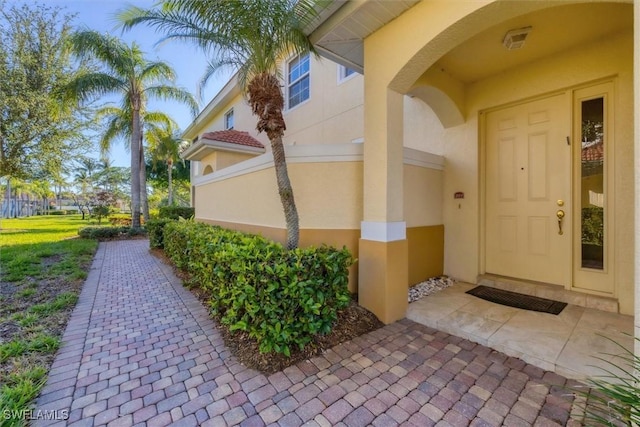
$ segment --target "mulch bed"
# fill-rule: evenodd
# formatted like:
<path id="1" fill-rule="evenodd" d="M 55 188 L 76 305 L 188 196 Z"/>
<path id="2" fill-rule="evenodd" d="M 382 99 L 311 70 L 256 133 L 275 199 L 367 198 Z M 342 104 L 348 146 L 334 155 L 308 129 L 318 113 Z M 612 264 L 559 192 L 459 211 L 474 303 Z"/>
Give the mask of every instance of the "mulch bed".
<path id="1" fill-rule="evenodd" d="M 248 367 L 258 370 L 265 374 L 270 374 L 278 371 L 319 354 L 339 344 L 382 327 L 383 323 L 372 313 L 352 301 L 349 306 L 338 312 L 338 318 L 331 332 L 326 335 L 319 335 L 301 350 L 297 348 L 292 348 L 290 357 L 277 353 L 260 354 L 258 342 L 243 331 L 230 331 L 228 327 L 216 321 L 216 325 L 222 336 L 226 345 L 239 362 Z M 196 287 L 190 287 L 191 291 L 206 307 L 209 301 L 205 291 Z M 162 250 L 152 249 L 151 253 L 167 264 L 173 266 Z M 188 277 L 185 272 L 179 270 L 174 267 L 174 273 L 184 281 Z"/>

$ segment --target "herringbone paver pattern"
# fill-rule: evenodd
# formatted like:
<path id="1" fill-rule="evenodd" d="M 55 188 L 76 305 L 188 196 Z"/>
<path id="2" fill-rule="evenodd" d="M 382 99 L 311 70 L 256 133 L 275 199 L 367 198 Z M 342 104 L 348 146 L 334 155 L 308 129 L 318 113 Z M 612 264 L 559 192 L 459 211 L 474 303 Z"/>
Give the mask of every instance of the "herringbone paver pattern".
<path id="1" fill-rule="evenodd" d="M 287 426 L 394 426 L 398 425 L 433 426 L 553 426 L 570 424 L 571 396 L 565 391 L 566 379 L 471 342 L 404 320 L 338 346 L 317 357 L 268 376 L 242 366 L 230 355 L 206 310 L 180 283 L 168 267 L 149 254 L 146 240 L 101 243 L 88 279 L 64 337 L 64 345 L 57 357 L 37 404 L 39 411 L 68 411 L 68 420 L 37 420 L 33 425 L 80 426 L 225 426 L 229 425 L 254 426 L 272 425 Z"/>

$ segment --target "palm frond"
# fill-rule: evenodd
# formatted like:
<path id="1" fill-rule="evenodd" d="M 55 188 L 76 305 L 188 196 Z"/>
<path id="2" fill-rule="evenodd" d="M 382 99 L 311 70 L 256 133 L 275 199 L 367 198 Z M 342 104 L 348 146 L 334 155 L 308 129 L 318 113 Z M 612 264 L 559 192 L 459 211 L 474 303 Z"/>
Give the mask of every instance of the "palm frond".
<path id="1" fill-rule="evenodd" d="M 173 128 L 177 128 L 178 127 L 177 123 L 171 117 L 167 115 L 163 112 L 155 111 L 150 112 L 146 112 L 143 117 L 143 121 L 145 125 L 150 124 L 162 126 L 169 126 Z"/>
<path id="2" fill-rule="evenodd" d="M 164 0 L 159 8 L 147 10 L 139 8 L 131 8 L 119 15 L 124 28 L 129 28 L 142 23 L 149 25 L 164 34 L 162 42 L 169 40 L 181 40 L 190 42 L 204 49 L 210 57 L 209 65 L 200 84 L 201 88 L 220 67 L 232 67 L 234 71 L 239 70 L 239 82 L 245 89 L 251 78 L 264 73 L 279 75 L 279 61 L 284 57 L 309 52 L 316 54 L 312 44 L 304 33 L 304 29 L 317 15 L 317 10 L 326 7 L 326 0 L 320 3 L 310 0 L 295 1 L 291 0 L 203 0 L 195 2 L 188 0 Z"/>
<path id="3" fill-rule="evenodd" d="M 83 58 L 94 58 L 111 66 L 112 65 L 126 61 L 126 50 L 125 45 L 116 38 L 90 30 L 79 31 L 71 35 L 70 39 L 72 50 L 79 56 Z"/>
<path id="4" fill-rule="evenodd" d="M 243 63 L 234 58 L 226 58 L 224 59 L 220 59 L 208 62 L 205 72 L 198 83 L 197 88 L 197 93 L 200 100 L 202 101 L 205 88 L 210 79 L 219 73 L 223 70 L 227 68 L 234 68 L 238 70 L 242 68 Z M 239 79 L 239 84 L 243 87 L 245 86 L 240 83 Z"/>
<path id="5" fill-rule="evenodd" d="M 594 423 L 602 425 L 638 425 L 640 421 L 640 378 L 638 373 L 640 369 L 640 357 L 615 340 L 608 337 L 604 337 L 621 349 L 621 353 L 605 353 L 594 358 L 605 363 L 604 367 L 598 368 L 604 373 L 588 380 L 587 385 L 572 390 L 583 401 L 577 406 L 582 410 L 582 414 L 590 426 Z"/>
<path id="6" fill-rule="evenodd" d="M 137 7 L 132 7 L 118 14 L 118 18 L 122 24 L 123 29 L 129 29 L 138 24 L 146 24 L 166 34 L 158 43 L 162 43 L 167 40 L 179 40 L 191 42 L 205 49 L 209 49 L 212 43 L 223 46 L 232 42 L 228 35 L 217 31 L 212 23 L 218 21 L 222 16 L 225 4 L 233 2 L 217 0 L 205 0 L 196 2 L 164 1 L 161 9 L 144 9 Z"/>
<path id="7" fill-rule="evenodd" d="M 171 66 L 164 62 L 151 62 L 146 65 L 141 71 L 139 77 L 141 81 L 157 82 L 162 81 L 175 81 L 176 77 L 175 72 Z"/>
<path id="8" fill-rule="evenodd" d="M 127 137 L 130 133 L 130 124 L 122 120 L 122 118 L 118 116 L 112 116 L 108 122 L 107 126 L 102 135 L 99 142 L 101 156 L 105 158 L 110 151 L 113 143 L 116 139 L 121 138 L 123 139 L 125 148 L 129 151 L 130 145 L 130 141 Z"/>
<path id="9" fill-rule="evenodd" d="M 198 104 L 191 93 L 184 89 L 178 88 L 174 86 L 164 85 L 148 86 L 143 92 L 158 99 L 179 101 L 189 107 L 193 116 L 197 115 L 199 108 Z"/>
<path id="10" fill-rule="evenodd" d="M 67 98 L 83 102 L 106 95 L 119 92 L 126 88 L 126 82 L 106 73 L 92 73 L 79 76 L 68 84 L 64 90 Z"/>
<path id="11" fill-rule="evenodd" d="M 118 115 L 121 115 L 123 110 L 120 108 L 110 105 L 109 105 L 99 108 L 95 111 L 95 115 L 98 120 L 101 120 L 107 117 Z"/>

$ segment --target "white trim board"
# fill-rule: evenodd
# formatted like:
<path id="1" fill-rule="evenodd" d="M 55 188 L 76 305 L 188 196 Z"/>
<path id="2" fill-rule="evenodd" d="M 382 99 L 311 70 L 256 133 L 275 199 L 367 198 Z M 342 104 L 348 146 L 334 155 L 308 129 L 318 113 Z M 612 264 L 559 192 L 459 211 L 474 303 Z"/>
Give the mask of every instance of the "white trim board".
<path id="1" fill-rule="evenodd" d="M 362 162 L 364 145 L 348 143 L 344 144 L 300 145 L 284 146 L 288 164 L 309 163 L 354 162 Z M 266 153 L 214 172 L 204 176 L 194 177 L 193 182 L 196 186 L 215 182 L 255 172 L 273 167 L 273 156 L 271 152 Z M 430 169 L 443 170 L 444 166 L 444 157 L 404 147 L 403 152 L 403 162 L 407 164 Z"/>
<path id="2" fill-rule="evenodd" d="M 406 240 L 406 222 L 402 221 L 398 222 L 381 222 L 361 221 L 361 238 L 365 240 L 383 242 L 388 242 Z"/>

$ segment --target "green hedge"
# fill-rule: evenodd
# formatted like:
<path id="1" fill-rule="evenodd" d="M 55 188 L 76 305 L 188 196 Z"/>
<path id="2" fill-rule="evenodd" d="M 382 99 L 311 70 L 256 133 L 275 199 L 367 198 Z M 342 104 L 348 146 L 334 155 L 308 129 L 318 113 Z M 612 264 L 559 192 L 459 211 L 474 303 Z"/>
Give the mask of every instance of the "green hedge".
<path id="1" fill-rule="evenodd" d="M 195 214 L 194 208 L 190 207 L 167 206 L 159 208 L 159 219 L 172 219 L 176 220 L 180 218 L 187 219 L 192 218 Z"/>
<path id="2" fill-rule="evenodd" d="M 132 216 L 129 214 L 124 214 L 118 213 L 109 215 L 108 219 L 112 226 L 126 226 L 131 227 L 132 221 Z M 141 225 L 145 225 L 145 221 L 143 216 L 141 213 L 140 217 L 140 221 Z"/>
<path id="3" fill-rule="evenodd" d="M 164 226 L 164 242 L 166 253 L 178 267 L 189 272 L 193 283 L 209 292 L 212 312 L 232 330 L 242 330 L 247 332 L 259 342 L 261 352 L 278 352 L 289 356 L 292 346 L 303 347 L 313 339 L 314 335 L 328 333 L 337 317 L 337 311 L 347 306 L 350 298 L 348 290 L 348 267 L 354 262 L 347 248 L 340 250 L 328 247 L 286 250 L 279 244 L 264 238 L 191 221 L 170 222 Z"/>
<path id="4" fill-rule="evenodd" d="M 150 242 L 150 247 L 155 248 L 164 249 L 164 229 L 167 223 L 175 222 L 173 219 L 164 219 L 158 219 L 150 220 L 146 225 L 147 230 Z"/>
<path id="5" fill-rule="evenodd" d="M 54 215 L 56 216 L 69 215 L 81 213 L 79 211 L 75 210 L 51 210 L 50 212 L 49 210 L 49 215 Z"/>
<path id="6" fill-rule="evenodd" d="M 134 236 L 147 234 L 145 228 L 133 228 L 126 226 L 121 226 L 111 227 L 107 226 L 103 227 L 97 226 L 82 227 L 78 231 L 79 236 L 83 238 L 94 239 L 100 240 Z"/>

